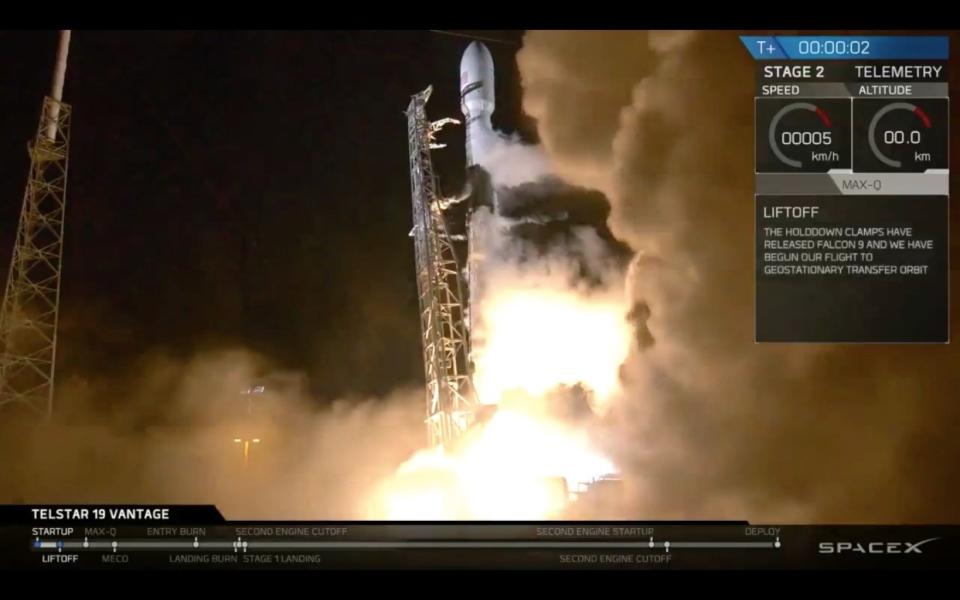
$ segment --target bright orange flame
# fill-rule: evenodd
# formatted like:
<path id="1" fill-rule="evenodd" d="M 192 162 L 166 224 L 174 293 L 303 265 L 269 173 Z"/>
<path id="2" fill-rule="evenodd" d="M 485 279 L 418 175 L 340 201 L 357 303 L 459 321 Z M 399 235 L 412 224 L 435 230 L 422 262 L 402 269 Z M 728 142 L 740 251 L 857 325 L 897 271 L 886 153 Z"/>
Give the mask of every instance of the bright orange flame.
<path id="1" fill-rule="evenodd" d="M 561 258 L 530 267 L 502 265 L 495 271 L 483 266 L 485 284 L 479 294 L 473 336 L 472 358 L 475 366 L 473 381 L 482 403 L 500 405 L 488 423 L 474 427 L 445 449 L 422 450 L 401 466 L 377 493 L 372 517 L 401 520 L 420 519 L 547 519 L 561 517 L 571 492 L 579 490 L 580 485 L 616 471 L 614 465 L 591 444 L 586 431 L 561 423 L 549 406 L 558 388 L 578 386 L 588 391 L 594 411 L 602 412 L 619 390 L 619 368 L 629 353 L 634 331 L 626 318 L 629 308 L 621 285 L 586 290 L 569 287 L 573 266 Z"/>
<path id="2" fill-rule="evenodd" d="M 474 351 L 476 368 L 473 380 L 484 403 L 498 403 L 507 391 L 520 390 L 534 396 L 541 396 L 561 385 L 571 386 L 580 384 L 590 390 L 597 407 L 605 407 L 618 388 L 618 368 L 627 356 L 633 334 L 625 318 L 626 312 L 622 297 L 613 293 L 597 293 L 585 297 L 572 290 L 560 290 L 532 286 L 510 289 L 493 294 L 482 305 L 483 345 Z"/>
<path id="3" fill-rule="evenodd" d="M 589 445 L 586 436 L 551 420 L 509 409 L 504 409 L 497 412 L 485 426 L 469 434 L 456 449 L 446 452 L 439 448 L 421 451 L 399 468 L 394 477 L 381 488 L 376 511 L 381 518 L 400 520 L 427 519 L 485 519 L 492 520 L 547 519 L 559 516 L 567 500 L 568 493 L 575 485 L 615 471 L 613 464 Z"/>

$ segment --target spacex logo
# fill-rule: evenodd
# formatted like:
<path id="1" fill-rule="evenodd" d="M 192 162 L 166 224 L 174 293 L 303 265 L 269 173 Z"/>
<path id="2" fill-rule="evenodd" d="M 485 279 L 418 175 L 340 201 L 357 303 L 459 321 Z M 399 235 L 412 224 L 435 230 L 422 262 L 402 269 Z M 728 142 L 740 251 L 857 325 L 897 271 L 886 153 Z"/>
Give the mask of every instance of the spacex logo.
<path id="1" fill-rule="evenodd" d="M 923 554 L 922 546 L 930 542 L 940 539 L 935 537 L 915 542 L 869 542 L 865 543 L 857 542 L 819 542 L 818 554 L 837 554 L 852 553 L 877 555 L 878 554 Z"/>

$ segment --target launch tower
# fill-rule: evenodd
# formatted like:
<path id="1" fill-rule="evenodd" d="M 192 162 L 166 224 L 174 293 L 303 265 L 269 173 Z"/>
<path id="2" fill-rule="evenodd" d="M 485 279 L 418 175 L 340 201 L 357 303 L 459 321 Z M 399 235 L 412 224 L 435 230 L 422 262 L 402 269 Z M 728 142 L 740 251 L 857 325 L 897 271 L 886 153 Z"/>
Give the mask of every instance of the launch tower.
<path id="1" fill-rule="evenodd" d="M 44 98 L 38 130 L 28 147 L 31 163 L 0 314 L 0 406 L 18 403 L 47 416 L 52 413 L 64 220 L 66 193 L 71 107 L 61 101 L 70 35 L 69 30 L 60 33 L 56 66 L 50 95 Z"/>
<path id="2" fill-rule="evenodd" d="M 446 223 L 430 151 L 444 145 L 435 143 L 434 136 L 444 125 L 457 121 L 447 118 L 431 123 L 427 117 L 425 107 L 432 91 L 432 86 L 412 97 L 407 110 L 413 220 L 411 235 L 414 239 L 417 280 L 426 386 L 426 420 L 430 445 L 441 445 L 451 441 L 470 426 L 473 421 L 477 404 L 468 368 L 469 342 L 466 325 L 460 267 Z"/>

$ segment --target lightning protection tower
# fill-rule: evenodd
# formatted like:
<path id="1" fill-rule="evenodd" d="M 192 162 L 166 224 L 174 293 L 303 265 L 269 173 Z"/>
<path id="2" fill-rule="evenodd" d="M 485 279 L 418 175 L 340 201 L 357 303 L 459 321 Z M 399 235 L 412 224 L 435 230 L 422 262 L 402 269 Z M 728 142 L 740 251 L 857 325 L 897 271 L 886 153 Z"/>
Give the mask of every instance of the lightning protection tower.
<path id="1" fill-rule="evenodd" d="M 19 404 L 47 416 L 52 413 L 64 220 L 66 193 L 71 107 L 62 102 L 62 97 L 70 35 L 70 31 L 61 31 L 51 93 L 44 98 L 39 124 L 35 137 L 27 146 L 31 162 L 0 314 L 0 406 Z"/>
<path id="2" fill-rule="evenodd" d="M 468 367 L 468 339 L 459 266 L 447 228 L 432 163 L 430 150 L 444 146 L 434 142 L 434 135 L 445 125 L 456 121 L 448 118 L 433 122 L 427 120 L 425 106 L 432 91 L 432 86 L 412 97 L 407 112 L 413 219 L 411 235 L 414 239 L 416 268 L 426 387 L 426 419 L 429 443 L 433 445 L 445 444 L 463 432 L 473 421 L 476 403 Z"/>

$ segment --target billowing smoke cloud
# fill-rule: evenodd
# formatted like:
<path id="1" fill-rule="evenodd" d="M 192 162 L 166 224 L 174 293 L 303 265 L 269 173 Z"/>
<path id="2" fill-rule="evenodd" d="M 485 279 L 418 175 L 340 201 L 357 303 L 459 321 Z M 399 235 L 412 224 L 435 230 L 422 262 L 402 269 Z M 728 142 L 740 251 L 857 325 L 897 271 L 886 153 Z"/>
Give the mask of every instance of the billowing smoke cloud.
<path id="1" fill-rule="evenodd" d="M 553 172 L 541 148 L 537 145 L 523 143 L 517 135 L 510 135 L 498 133 L 488 152 L 482 154 L 480 163 L 490 174 L 495 187 L 514 187 L 550 176 Z"/>
<path id="2" fill-rule="evenodd" d="M 959 521 L 960 438 L 954 434 L 960 413 L 954 390 L 960 389 L 956 351 L 950 346 L 861 346 L 759 345 L 753 344 L 753 64 L 732 32 L 603 32 L 529 32 L 518 56 L 526 111 L 535 118 L 548 163 L 567 182 L 601 190 L 611 203 L 610 229 L 637 253 L 628 277 L 639 341 L 622 371 L 625 389 L 610 418 L 610 448 L 632 494 L 627 513 L 638 518 L 747 518 L 755 520 L 886 521 Z"/>
<path id="3" fill-rule="evenodd" d="M 543 235 L 542 231 L 527 234 L 514 219 L 479 210 L 473 217 L 470 227 L 487 229 L 488 251 L 483 266 L 483 287 L 470 296 L 478 316 L 473 330 L 474 382 L 483 401 L 499 403 L 507 393 L 518 390 L 535 397 L 541 397 L 558 386 L 588 386 L 596 405 L 605 405 L 619 385 L 616 367 L 626 358 L 632 338 L 625 316 L 629 309 L 623 282 L 623 266 L 593 228 L 561 222 L 561 235 L 541 237 L 539 245 L 524 236 Z M 542 230 L 545 225 L 537 223 L 531 228 Z"/>
<path id="4" fill-rule="evenodd" d="M 540 145 L 526 143 L 517 135 L 498 133 L 497 141 L 481 164 L 490 175 L 496 191 L 497 213 L 482 208 L 471 215 L 470 228 L 475 239 L 481 239 L 484 256 L 469 296 L 474 314 L 471 342 L 475 366 L 474 381 L 483 402 L 500 403 L 514 391 L 533 398 L 542 398 L 559 387 L 586 389 L 595 408 L 605 407 L 619 386 L 617 367 L 625 358 L 633 338 L 625 315 L 629 312 L 624 277 L 626 265 L 624 249 L 613 240 L 605 224 L 606 202 L 600 194 L 568 184 L 556 175 Z"/>
<path id="5" fill-rule="evenodd" d="M 495 186 L 496 212 L 484 207 L 470 213 L 470 336 L 474 386 L 482 404 L 475 423 L 453 442 L 417 453 L 380 487 L 375 514 L 397 519 L 540 519 L 561 517 L 567 510 L 568 492 L 617 469 L 598 447 L 596 413 L 601 413 L 620 389 L 618 367 L 627 357 L 633 339 L 624 275 L 627 265 L 623 246 L 615 241 L 604 223 L 608 209 L 601 194 L 564 183 L 551 169 L 540 146 L 523 143 L 518 136 L 499 134 L 481 164 Z"/>
<path id="6" fill-rule="evenodd" d="M 215 503 L 229 519 L 359 519 L 368 514 L 366 503 L 377 483 L 424 443 L 421 390 L 399 390 L 382 399 L 345 399 L 318 410 L 303 392 L 299 376 L 275 372 L 266 379 L 257 376 L 266 368 L 262 360 L 243 351 L 208 352 L 185 361 L 164 356 L 145 357 L 126 377 L 94 381 L 75 379 L 62 383 L 57 411 L 50 422 L 39 426 L 33 416 L 18 420 L 6 411 L 0 426 L 0 502 L 58 503 Z M 264 382 L 266 388 L 248 411 L 248 397 L 240 393 L 256 382 Z M 244 464 L 243 445 L 249 441 L 248 460 Z"/>

